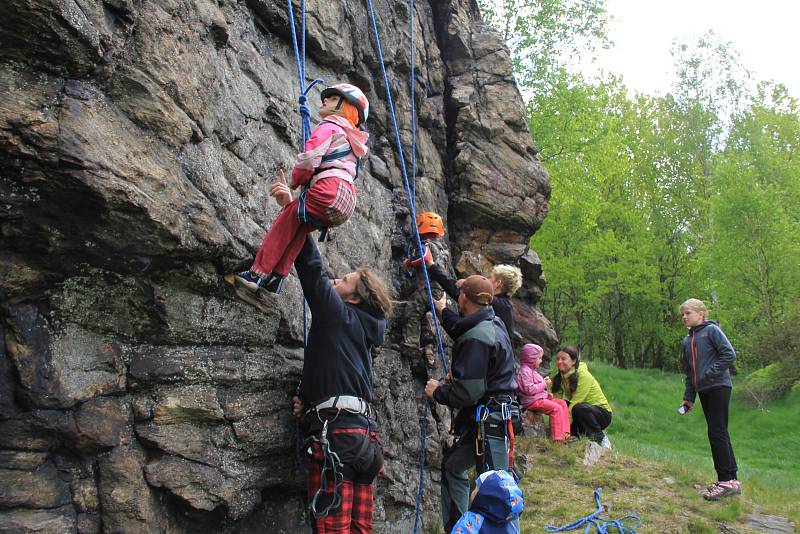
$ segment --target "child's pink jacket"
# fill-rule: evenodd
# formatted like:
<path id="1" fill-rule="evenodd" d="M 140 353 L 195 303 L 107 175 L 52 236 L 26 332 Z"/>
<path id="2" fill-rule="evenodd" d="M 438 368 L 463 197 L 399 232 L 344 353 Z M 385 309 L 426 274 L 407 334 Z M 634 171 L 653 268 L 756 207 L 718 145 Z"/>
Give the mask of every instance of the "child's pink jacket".
<path id="1" fill-rule="evenodd" d="M 334 177 L 353 183 L 356 175 L 357 159 L 366 155 L 368 149 L 366 145 L 369 135 L 365 132 L 353 127 L 349 121 L 339 116 L 333 115 L 326 118 L 315 127 L 304 147 L 304 152 L 298 154 L 291 176 L 291 184 L 292 188 L 302 185 L 313 186 L 319 179 Z M 335 156 L 327 162 L 322 160 L 327 156 Z M 335 154 L 340 154 L 351 150 L 347 154 L 337 158 Z"/>
<path id="2" fill-rule="evenodd" d="M 528 406 L 535 401 L 548 398 L 547 385 L 541 375 L 529 365 L 522 363 L 518 371 L 516 378 L 519 401 L 522 406 Z"/>

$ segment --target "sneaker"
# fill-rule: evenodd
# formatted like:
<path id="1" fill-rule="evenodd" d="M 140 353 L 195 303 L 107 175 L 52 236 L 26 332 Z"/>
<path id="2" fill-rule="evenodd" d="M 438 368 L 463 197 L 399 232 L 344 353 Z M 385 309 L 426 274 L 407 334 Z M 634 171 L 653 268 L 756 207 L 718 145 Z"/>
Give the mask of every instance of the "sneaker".
<path id="1" fill-rule="evenodd" d="M 576 443 L 581 439 L 575 436 L 570 435 L 559 441 L 565 445 L 570 445 Z"/>
<path id="2" fill-rule="evenodd" d="M 279 294 L 282 288 L 282 284 L 285 278 L 283 276 L 273 273 L 271 273 L 264 282 L 262 286 L 265 290 L 275 294 Z"/>
<path id="3" fill-rule="evenodd" d="M 607 435 L 604 435 L 603 439 L 601 440 L 600 445 L 605 448 L 610 450 L 612 449 L 612 445 Z"/>
<path id="4" fill-rule="evenodd" d="M 253 292 L 259 291 L 257 290 L 264 285 L 265 281 L 260 277 L 254 274 L 251 270 L 244 271 L 235 273 L 235 281 L 242 285 Z"/>
<path id="5" fill-rule="evenodd" d="M 707 489 L 703 496 L 706 500 L 715 501 L 731 495 L 741 494 L 741 483 L 737 480 L 731 480 L 733 481 L 718 482 Z"/>
<path id="6" fill-rule="evenodd" d="M 700 495 L 705 497 L 712 489 L 713 488 L 718 484 L 717 482 L 713 482 L 699 492 Z"/>

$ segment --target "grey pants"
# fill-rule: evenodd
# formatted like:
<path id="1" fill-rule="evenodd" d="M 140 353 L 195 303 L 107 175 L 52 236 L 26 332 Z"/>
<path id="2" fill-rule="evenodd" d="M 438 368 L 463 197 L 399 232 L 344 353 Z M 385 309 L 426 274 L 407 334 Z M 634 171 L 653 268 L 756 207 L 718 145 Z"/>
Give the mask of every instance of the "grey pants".
<path id="1" fill-rule="evenodd" d="M 475 454 L 475 438 L 474 432 L 469 432 L 457 441 L 451 449 L 445 453 L 443 461 L 441 489 L 442 515 L 445 532 L 450 532 L 462 514 L 468 510 L 469 504 L 470 485 L 468 473 L 476 465 Z M 492 463 L 492 469 L 507 469 L 509 462 L 508 447 L 510 443 L 502 437 L 486 436 L 491 451 Z M 492 412 L 486 422 L 495 421 L 502 421 L 501 413 L 497 412 Z"/>

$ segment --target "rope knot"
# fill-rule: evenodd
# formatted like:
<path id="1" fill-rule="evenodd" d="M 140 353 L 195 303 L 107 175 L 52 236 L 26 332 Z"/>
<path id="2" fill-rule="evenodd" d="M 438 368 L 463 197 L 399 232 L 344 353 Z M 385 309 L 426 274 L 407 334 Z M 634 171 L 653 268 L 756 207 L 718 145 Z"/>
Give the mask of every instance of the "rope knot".
<path id="1" fill-rule="evenodd" d="M 304 105 L 307 101 L 307 96 L 304 94 L 300 94 L 298 101 L 300 105 Z"/>

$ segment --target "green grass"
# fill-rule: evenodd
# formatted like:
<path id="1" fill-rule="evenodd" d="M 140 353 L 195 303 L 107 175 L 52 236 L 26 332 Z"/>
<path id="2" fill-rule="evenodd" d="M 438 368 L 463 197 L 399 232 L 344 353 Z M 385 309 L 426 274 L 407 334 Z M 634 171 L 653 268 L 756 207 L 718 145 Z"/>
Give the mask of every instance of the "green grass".
<path id="1" fill-rule="evenodd" d="M 615 449 L 604 455 L 595 466 L 583 466 L 582 461 L 586 445 L 584 441 L 568 446 L 553 443 L 545 438 L 521 438 L 518 443 L 518 456 L 527 473 L 520 483 L 525 493 L 526 506 L 521 519 L 522 534 L 542 533 L 546 525 L 563 525 L 594 511 L 592 492 L 597 485 L 603 488 L 604 518 L 617 518 L 629 513 L 639 515 L 644 522 L 637 531 L 641 533 L 708 533 L 725 532 L 754 533 L 745 526 L 747 515 L 753 513 L 781 515 L 800 525 L 800 409 L 800 391 L 793 392 L 788 399 L 772 404 L 765 413 L 736 400 L 731 405 L 730 430 L 745 494 L 718 502 L 706 502 L 698 492 L 715 478 L 701 407 L 682 417 L 676 412 L 684 389 L 681 375 L 649 370 L 623 370 L 592 362 L 589 367 L 602 386 L 614 410 L 614 418 L 608 432 Z"/>
<path id="2" fill-rule="evenodd" d="M 683 391 L 683 375 L 652 370 L 621 370 L 608 365 L 592 362 L 588 366 L 601 385 L 614 411 L 613 420 L 608 432 L 617 450 L 643 459 L 654 460 L 670 466 L 704 485 L 715 479 L 704 419 L 699 403 L 694 410 L 683 416 L 677 413 Z M 759 509 L 792 514 L 795 521 L 800 520 L 797 504 L 800 498 L 800 391 L 794 391 L 786 398 L 770 405 L 765 412 L 734 399 L 731 404 L 729 429 L 739 469 L 739 478 L 743 481 L 745 489 L 759 504 Z"/>

